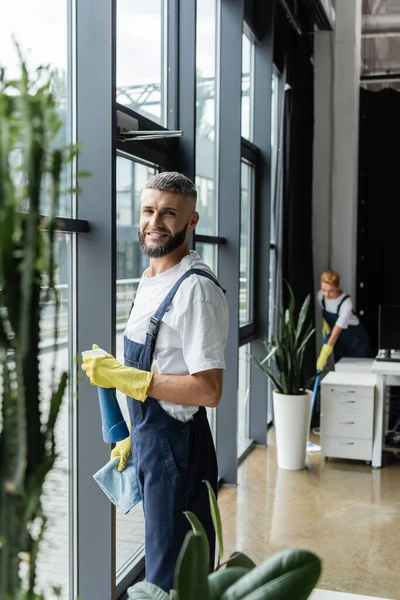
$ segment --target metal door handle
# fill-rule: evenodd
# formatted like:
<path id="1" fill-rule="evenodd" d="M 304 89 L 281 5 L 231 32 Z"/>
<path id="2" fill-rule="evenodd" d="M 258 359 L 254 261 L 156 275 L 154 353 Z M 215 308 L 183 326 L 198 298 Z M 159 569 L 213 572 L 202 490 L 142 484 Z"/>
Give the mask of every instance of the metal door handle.
<path id="1" fill-rule="evenodd" d="M 351 403 L 353 404 L 357 402 L 354 400 L 341 400 L 340 402 L 344 404 Z"/>
<path id="2" fill-rule="evenodd" d="M 341 446 L 342 445 L 354 445 L 354 442 L 339 442 Z"/>
<path id="3" fill-rule="evenodd" d="M 346 425 L 348 425 L 346 424 L 352 425 L 356 423 L 353 421 L 349 422 L 351 421 L 345 422 L 342 421 L 338 423 Z"/>

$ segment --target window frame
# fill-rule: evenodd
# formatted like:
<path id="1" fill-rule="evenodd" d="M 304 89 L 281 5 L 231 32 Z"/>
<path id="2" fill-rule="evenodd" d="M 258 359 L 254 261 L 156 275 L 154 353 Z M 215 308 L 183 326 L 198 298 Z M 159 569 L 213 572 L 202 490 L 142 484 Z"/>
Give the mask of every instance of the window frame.
<path id="1" fill-rule="evenodd" d="M 250 137 L 246 138 L 243 134 L 242 129 L 242 108 L 241 111 L 241 138 L 253 145 L 254 143 L 254 119 L 255 97 L 254 89 L 255 85 L 254 79 L 255 73 L 255 47 L 257 43 L 257 38 L 251 27 L 250 27 L 246 21 L 243 21 L 243 26 L 242 41 L 244 36 L 247 37 L 250 44 L 250 74 L 249 72 L 250 82 L 249 107 L 249 129 Z M 241 104 L 243 101 L 242 89 L 241 91 Z M 241 81 L 243 81 L 243 69 L 242 72 L 242 76 Z M 242 57 L 243 55 L 243 47 L 242 49 Z"/>
<path id="2" fill-rule="evenodd" d="M 256 284 L 256 270 L 255 257 L 257 245 L 257 231 L 255 217 L 257 213 L 258 203 L 258 176 L 259 150 L 257 146 L 245 138 L 241 137 L 241 163 L 244 161 L 252 167 L 252 186 L 251 209 L 251 234 L 249 238 L 251 241 L 251 268 L 250 266 L 251 277 L 249 291 L 249 298 L 251 305 L 250 311 L 251 317 L 250 322 L 239 327 L 239 347 L 250 342 L 256 338 L 258 334 L 257 311 L 257 294 L 255 294 Z"/>

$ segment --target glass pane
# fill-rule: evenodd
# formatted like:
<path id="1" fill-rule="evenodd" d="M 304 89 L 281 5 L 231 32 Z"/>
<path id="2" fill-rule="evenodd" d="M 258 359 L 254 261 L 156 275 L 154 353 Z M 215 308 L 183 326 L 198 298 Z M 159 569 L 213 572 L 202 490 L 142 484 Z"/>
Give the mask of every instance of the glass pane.
<path id="1" fill-rule="evenodd" d="M 69 600 L 72 588 L 70 575 L 71 567 L 69 560 L 72 542 L 72 524 L 69 517 L 73 500 L 70 476 L 72 467 L 71 448 L 69 442 L 72 423 L 72 398 L 71 387 L 68 386 L 59 415 L 55 433 L 58 456 L 54 467 L 46 480 L 42 499 L 44 511 L 48 519 L 46 532 L 40 548 L 38 563 L 38 588 L 45 593 L 45 597 L 53 597 L 51 590 L 52 586 L 60 587 L 62 600 Z M 41 325 L 42 332 L 40 361 L 41 385 L 43 390 L 42 417 L 47 418 L 49 406 L 49 395 L 52 379 L 52 368 L 55 364 L 55 382 L 58 381 L 63 371 L 68 370 L 72 362 L 70 307 L 74 306 L 71 300 L 71 254 L 72 238 L 71 234 L 58 234 L 56 241 L 56 256 L 58 264 L 57 277 L 57 286 L 60 304 L 58 323 L 58 341 L 55 363 L 53 354 L 54 340 L 54 300 L 45 304 Z"/>
<path id="2" fill-rule="evenodd" d="M 217 138 L 217 106 L 216 97 L 217 89 L 216 85 L 217 69 L 217 34 L 218 30 L 217 15 L 217 0 L 203 0 L 197 3 L 196 76 L 196 185 L 199 191 L 198 208 L 201 217 L 197 230 L 198 234 L 217 235 L 218 231 L 217 178 L 217 154 L 216 150 Z"/>
<path id="3" fill-rule="evenodd" d="M 212 270 L 218 278 L 218 246 L 214 244 L 206 243 L 196 243 L 196 248 L 195 246 L 196 251 L 202 259 Z"/>
<path id="4" fill-rule="evenodd" d="M 277 168 L 278 143 L 279 129 L 278 86 L 279 80 L 277 74 L 273 72 L 272 79 L 271 119 L 271 183 L 270 238 L 271 244 L 276 244 L 276 211 L 277 205 L 276 190 Z M 269 270 L 269 334 L 273 334 L 273 319 L 275 307 L 275 273 L 277 253 L 277 248 L 270 249 Z"/>
<path id="5" fill-rule="evenodd" d="M 271 113 L 271 204 L 270 202 L 271 210 L 270 242 L 274 244 L 276 240 L 275 223 L 275 200 L 276 178 L 277 173 L 276 170 L 277 164 L 278 142 L 279 123 L 278 108 L 278 76 L 273 72 L 272 79 Z"/>
<path id="6" fill-rule="evenodd" d="M 240 326 L 246 325 L 252 321 L 253 314 L 252 307 L 253 264 L 253 254 L 252 250 L 254 241 L 253 230 L 253 167 L 242 160 L 241 167 L 241 213 L 240 236 L 240 274 L 239 299 L 240 311 L 239 320 Z"/>
<path id="7" fill-rule="evenodd" d="M 71 72 L 68 62 L 68 17 L 67 13 L 69 0 L 16 0 L 0 10 L 0 65 L 5 68 L 8 79 L 20 75 L 19 60 L 12 37 L 13 35 L 20 46 L 29 71 L 33 75 L 34 70 L 39 66 L 50 65 L 52 76 L 52 88 L 57 100 L 59 116 L 63 125 L 54 140 L 55 147 L 63 146 L 71 141 L 71 121 L 70 112 L 72 107 L 70 78 Z M 70 168 L 64 170 L 61 184 L 62 194 L 60 200 L 59 215 L 64 216 L 71 216 L 72 205 L 71 196 L 67 191 L 71 187 L 70 182 L 71 177 Z M 42 203 L 42 214 L 48 213 L 48 204 L 44 193 Z"/>
<path id="8" fill-rule="evenodd" d="M 253 64 L 254 46 L 246 34 L 242 34 L 242 88 L 241 111 L 241 136 L 251 141 L 253 140 Z"/>
<path id="9" fill-rule="evenodd" d="M 249 440 L 249 414 L 250 392 L 250 366 L 251 360 L 250 356 L 251 352 L 251 345 L 247 344 L 239 348 L 239 361 L 238 368 L 239 372 L 238 383 L 238 424 L 237 443 L 238 457 L 242 454 L 246 448 Z"/>
<path id="10" fill-rule="evenodd" d="M 166 28 L 167 0 L 117 0 L 117 102 L 162 125 L 166 124 Z"/>
<path id="11" fill-rule="evenodd" d="M 117 318 L 116 343 L 116 359 L 124 363 L 123 342 L 123 333 L 143 270 L 148 266 L 150 260 L 141 253 L 137 235 L 140 213 L 140 200 L 143 187 L 148 178 L 157 172 L 153 165 L 146 165 L 118 156 L 117 161 L 117 300 L 116 310 Z M 135 558 L 142 553 L 144 541 L 144 523 L 142 505 L 141 502 L 125 516 L 120 509 L 116 508 L 116 557 L 117 579 L 121 579 L 127 566 L 131 567 Z M 124 418 L 128 419 L 126 399 L 122 393 L 116 392 Z"/>
<path id="12" fill-rule="evenodd" d="M 279 122 L 279 79 L 277 74 L 273 72 L 272 79 L 271 118 L 271 183 L 270 238 L 270 243 L 277 244 L 277 231 L 278 203 L 281 200 L 276 197 L 277 165 L 280 123 Z M 275 333 L 276 308 L 277 300 L 275 297 L 276 283 L 276 269 L 278 252 L 278 248 L 271 248 L 269 258 L 269 315 L 268 326 L 269 338 Z M 273 386 L 269 380 L 268 387 L 268 423 L 272 421 L 273 414 L 272 403 L 272 396 Z"/>
<path id="13" fill-rule="evenodd" d="M 196 243 L 195 247 L 196 251 L 202 259 L 212 270 L 218 278 L 218 246 L 214 244 L 206 243 Z M 216 441 L 216 409 L 206 408 L 207 414 L 209 421 L 211 430 L 213 435 L 214 441 Z"/>

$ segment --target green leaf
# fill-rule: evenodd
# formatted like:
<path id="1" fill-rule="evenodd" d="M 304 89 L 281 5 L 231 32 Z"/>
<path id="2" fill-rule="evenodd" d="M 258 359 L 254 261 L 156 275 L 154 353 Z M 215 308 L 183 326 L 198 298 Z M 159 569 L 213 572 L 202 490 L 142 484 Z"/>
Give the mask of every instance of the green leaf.
<path id="1" fill-rule="evenodd" d="M 221 596 L 221 600 L 240 600 L 246 598 L 246 600 L 262 600 L 266 598 L 270 600 L 294 599 L 299 600 L 306 600 L 315 586 L 321 573 L 321 560 L 311 552 L 303 550 L 287 550 L 274 556 L 252 570 L 227 589 Z"/>
<path id="2" fill-rule="evenodd" d="M 54 434 L 54 430 L 57 420 L 66 388 L 68 376 L 66 372 L 63 372 L 61 376 L 59 384 L 57 390 L 53 394 L 50 401 L 50 407 L 49 414 L 46 427 L 46 434 L 49 440 L 53 440 Z"/>
<path id="3" fill-rule="evenodd" d="M 305 300 L 299 314 L 296 331 L 296 341 L 299 340 L 301 332 L 303 328 L 308 313 L 310 302 L 310 295 L 308 295 Z"/>
<path id="4" fill-rule="evenodd" d="M 295 300 L 292 288 L 286 281 L 290 297 L 289 306 L 279 312 L 279 320 L 280 326 L 279 335 L 269 341 L 264 338 L 263 342 L 266 352 L 265 357 L 252 357 L 253 360 L 266 376 L 270 378 L 275 388 L 281 393 L 289 395 L 296 395 L 302 392 L 305 386 L 302 369 L 305 349 L 314 333 L 314 329 L 309 325 L 305 327 L 306 320 L 310 303 L 310 295 L 305 298 L 296 323 L 295 314 Z M 271 361 L 272 365 L 267 364 Z"/>
<path id="5" fill-rule="evenodd" d="M 205 556 L 207 557 L 207 564 L 211 563 L 210 562 L 210 554 L 208 538 L 204 528 L 200 521 L 195 514 L 189 511 L 184 512 L 184 514 L 189 521 L 192 527 L 193 532 L 196 534 L 200 534 L 203 540 Z"/>
<path id="6" fill-rule="evenodd" d="M 298 350 L 298 353 L 305 349 L 306 346 L 308 342 L 314 334 L 315 333 L 315 329 L 310 329 L 307 333 L 302 341 L 300 346 Z"/>
<path id="7" fill-rule="evenodd" d="M 263 364 L 268 362 L 274 355 L 277 351 L 278 350 L 277 347 L 273 347 L 275 348 L 272 348 L 265 358 L 260 362 L 260 365 L 264 365 Z"/>
<path id="8" fill-rule="evenodd" d="M 238 567 L 243 567 L 250 570 L 256 567 L 256 565 L 248 556 L 243 553 L 237 551 L 232 553 L 227 564 L 227 568 Z"/>
<path id="9" fill-rule="evenodd" d="M 222 523 L 219 509 L 217 501 L 215 494 L 211 485 L 208 481 L 204 481 L 208 488 L 211 514 L 218 544 L 218 552 L 220 557 L 223 557 L 224 547 L 223 540 Z"/>
<path id="10" fill-rule="evenodd" d="M 204 550 L 204 543 L 201 534 L 195 533 L 189 531 L 186 536 L 177 560 L 174 578 L 174 587 L 178 593 L 178 597 L 182 599 L 196 599 L 209 600 L 208 585 L 207 577 L 209 570 L 209 562 Z"/>
<path id="11" fill-rule="evenodd" d="M 290 296 L 289 311 L 292 316 L 294 314 L 295 306 L 295 301 L 294 294 L 292 288 L 286 280 L 286 284 L 289 291 Z"/>
<path id="12" fill-rule="evenodd" d="M 57 597 L 61 597 L 62 591 L 62 590 L 61 586 L 52 586 L 52 593 Z"/>
<path id="13" fill-rule="evenodd" d="M 142 581 L 133 586 L 127 590 L 128 596 L 131 600 L 169 600 L 169 595 L 163 590 L 157 586 L 149 582 Z"/>
<path id="14" fill-rule="evenodd" d="M 80 171 L 76 173 L 76 178 L 79 179 L 87 178 L 91 178 L 93 174 L 89 171 Z"/>
<path id="15" fill-rule="evenodd" d="M 257 365 L 264 373 L 266 376 L 270 378 L 272 382 L 276 389 L 282 393 L 283 393 L 282 388 L 282 384 L 279 380 L 278 375 L 269 367 L 265 365 L 261 366 L 261 365 L 258 359 L 254 358 L 254 361 Z"/>
<path id="16" fill-rule="evenodd" d="M 315 380 L 318 375 L 316 374 L 315 374 L 306 381 L 304 389 L 306 390 L 311 389 L 311 387 L 315 381 Z"/>
<path id="17" fill-rule="evenodd" d="M 237 566 L 227 569 L 223 569 L 213 572 L 208 576 L 209 594 L 209 600 L 219 600 L 223 592 L 242 577 L 248 573 L 248 568 Z"/>

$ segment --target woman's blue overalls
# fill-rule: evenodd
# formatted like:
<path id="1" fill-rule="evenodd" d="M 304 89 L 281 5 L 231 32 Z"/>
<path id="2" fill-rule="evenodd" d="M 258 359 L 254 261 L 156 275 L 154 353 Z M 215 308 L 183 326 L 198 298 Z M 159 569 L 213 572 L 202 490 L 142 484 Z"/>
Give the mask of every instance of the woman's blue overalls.
<path id="1" fill-rule="evenodd" d="M 357 325 L 349 325 L 347 329 L 342 330 L 334 346 L 334 359 L 337 363 L 341 358 L 346 357 L 367 358 L 372 357 L 369 337 L 363 325 L 360 323 Z M 332 330 L 340 314 L 340 309 L 344 301 L 351 296 L 345 295 L 339 304 L 336 313 L 327 312 L 324 296 L 322 300 L 323 316 Z"/>
<path id="2" fill-rule="evenodd" d="M 143 505 L 145 520 L 145 554 L 146 580 L 155 584 L 168 592 L 173 588 L 173 578 L 176 561 L 186 534 L 190 527 L 183 511 L 192 511 L 199 519 L 205 528 L 210 546 L 210 559 L 213 567 L 215 550 L 215 535 L 210 512 L 207 487 L 202 480 L 208 480 L 217 494 L 217 465 L 215 449 L 205 409 L 201 406 L 190 422 L 182 422 L 169 415 L 154 398 L 149 397 L 143 403 L 127 396 L 127 401 L 131 423 L 131 444 Z M 197 275 L 206 277 L 220 287 L 218 282 L 206 272 L 198 269 L 190 269 L 177 281 L 150 320 L 145 344 L 139 344 L 124 337 L 124 349 L 125 365 L 150 372 L 160 324 L 180 285 L 188 276 Z"/>

